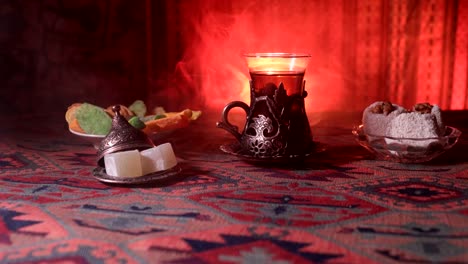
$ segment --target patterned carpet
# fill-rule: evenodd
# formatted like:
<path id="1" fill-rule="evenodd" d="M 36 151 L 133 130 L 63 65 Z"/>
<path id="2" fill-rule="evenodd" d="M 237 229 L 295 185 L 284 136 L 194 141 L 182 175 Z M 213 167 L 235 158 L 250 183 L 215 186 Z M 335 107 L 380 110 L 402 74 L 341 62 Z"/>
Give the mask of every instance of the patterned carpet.
<path id="1" fill-rule="evenodd" d="M 373 156 L 355 142 L 350 132 L 353 118 L 339 126 L 335 122 L 324 119 L 313 127 L 314 139 L 326 146 L 326 151 L 316 154 L 307 162 L 299 166 L 269 166 L 249 163 L 219 151 L 219 145 L 234 139 L 222 130 L 214 128 L 217 116 L 206 115 L 187 129 L 178 131 L 156 143 L 171 141 L 183 172 L 172 179 L 144 186 L 121 186 L 101 183 L 91 175 L 96 163 L 96 152 L 90 143 L 68 132 L 62 116 L 43 117 L 22 117 L 4 119 L 0 128 L 0 263 L 282 263 L 468 263 L 468 145 L 465 112 L 452 114 L 448 124 L 460 128 L 464 133 L 455 147 L 434 161 L 424 164 L 400 164 L 374 160 Z"/>

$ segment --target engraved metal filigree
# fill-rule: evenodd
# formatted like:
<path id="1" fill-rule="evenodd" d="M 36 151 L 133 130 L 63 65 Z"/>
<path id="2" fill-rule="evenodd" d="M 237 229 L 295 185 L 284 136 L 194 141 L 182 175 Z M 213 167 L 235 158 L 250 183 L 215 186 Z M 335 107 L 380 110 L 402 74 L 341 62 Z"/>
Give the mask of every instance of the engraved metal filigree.
<path id="1" fill-rule="evenodd" d="M 245 132 L 241 138 L 240 142 L 244 149 L 248 151 L 253 157 L 272 157 L 284 155 L 286 150 L 287 144 L 285 140 L 285 133 L 287 128 L 282 124 L 281 115 L 288 99 L 286 92 L 282 83 L 277 87 L 273 84 L 269 83 L 269 93 L 263 94 L 259 96 L 255 93 L 254 89 L 251 89 L 251 109 L 246 126 Z M 255 108 L 255 112 L 251 110 Z"/>
<path id="2" fill-rule="evenodd" d="M 251 105 L 249 106 L 242 102 L 236 101 L 230 103 L 223 109 L 222 122 L 217 122 L 217 126 L 226 130 L 235 136 L 238 140 L 242 149 L 250 156 L 259 158 L 292 157 L 301 156 L 310 152 L 313 145 L 312 137 L 307 117 L 305 112 L 304 99 L 307 95 L 303 88 L 302 94 L 296 94 L 288 96 L 282 82 L 277 87 L 271 83 L 265 84 L 269 86 L 262 90 L 261 94 L 256 94 L 251 81 Z M 239 133 L 237 127 L 229 123 L 227 116 L 229 111 L 235 107 L 241 107 L 247 113 L 245 127 L 243 132 Z"/>
<path id="3" fill-rule="evenodd" d="M 270 156 L 276 156 L 282 153 L 284 145 L 281 141 L 277 139 L 277 135 L 280 131 L 272 136 L 265 136 L 266 133 L 270 133 L 274 130 L 273 121 L 269 118 L 263 115 L 258 115 L 260 116 L 252 118 L 253 122 L 249 124 L 248 128 L 252 128 L 254 132 L 255 131 L 254 135 L 246 134 L 242 139 L 243 144 L 247 146 L 249 150 L 255 157 Z"/>
<path id="4" fill-rule="evenodd" d="M 120 106 L 115 104 L 112 108 L 114 115 L 111 130 L 101 142 L 98 148 L 98 156 L 97 154 L 98 165 L 102 167 L 104 166 L 104 156 L 107 154 L 116 152 L 121 151 L 137 149 L 138 150 L 142 150 L 150 148 L 154 146 L 154 145 L 150 138 L 142 131 L 133 127 L 128 122 L 120 113 Z"/>

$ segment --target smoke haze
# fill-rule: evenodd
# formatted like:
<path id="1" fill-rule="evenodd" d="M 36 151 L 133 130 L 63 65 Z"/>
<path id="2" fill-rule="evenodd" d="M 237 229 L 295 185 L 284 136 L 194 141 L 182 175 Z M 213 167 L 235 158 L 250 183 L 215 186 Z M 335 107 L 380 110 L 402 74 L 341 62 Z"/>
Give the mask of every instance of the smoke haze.
<path id="1" fill-rule="evenodd" d="M 327 9 L 328 5 L 314 1 L 242 1 L 190 1 L 182 2 L 181 17 L 182 33 L 186 48 L 183 59 L 177 64 L 176 75 L 179 81 L 179 90 L 181 82 L 189 94 L 194 94 L 188 89 L 196 89 L 200 92 L 195 99 L 206 108 L 221 109 L 228 101 L 239 100 L 249 102 L 249 76 L 247 66 L 242 54 L 250 52 L 276 52 L 307 53 L 312 55 L 306 74 L 306 90 L 310 94 L 306 99 L 306 108 L 320 111 L 335 107 L 346 96 L 342 88 L 343 76 L 340 64 L 343 39 L 338 39 L 342 32 L 342 17 Z"/>

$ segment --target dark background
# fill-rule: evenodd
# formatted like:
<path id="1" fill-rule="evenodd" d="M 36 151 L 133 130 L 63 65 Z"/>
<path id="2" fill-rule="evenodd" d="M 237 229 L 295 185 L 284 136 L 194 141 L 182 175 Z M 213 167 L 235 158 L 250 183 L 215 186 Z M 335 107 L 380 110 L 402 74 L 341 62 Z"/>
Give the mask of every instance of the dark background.
<path id="1" fill-rule="evenodd" d="M 69 1 L 63 0 L 40 0 L 36 1 L 20 0 L 0 0 L 0 110 L 5 113 L 64 112 L 69 105 L 75 102 L 88 102 L 103 106 L 116 103 L 129 104 L 137 99 L 144 99 L 147 95 L 147 82 L 145 8 L 145 1 L 107 0 L 96 1 L 90 0 Z M 163 32 L 165 27 L 164 1 L 153 1 L 155 24 L 159 27 L 153 27 L 154 32 Z M 167 60 L 167 53 L 161 52 L 154 55 L 159 57 L 151 64 L 154 69 L 164 71 L 174 67 Z M 154 44 L 156 51 L 166 49 L 167 41 Z"/>
<path id="2" fill-rule="evenodd" d="M 53 112 L 64 113 L 69 105 L 76 102 L 88 102 L 105 107 L 118 103 L 127 105 L 138 99 L 145 100 L 149 107 L 162 106 L 172 110 L 210 106 L 219 111 L 223 105 L 232 100 L 248 100 L 248 74 L 242 66 L 241 48 L 256 52 L 259 47 L 272 48 L 268 44 L 277 44 L 281 51 L 286 50 L 295 42 L 314 54 L 307 71 L 308 109 L 315 111 L 359 111 L 374 101 L 385 99 L 409 107 L 416 103 L 427 101 L 441 106 L 445 110 L 468 109 L 468 0 L 443 1 L 395 0 L 296 0 L 292 1 L 272 0 L 169 0 L 165 1 L 139 0 L 0 0 L 0 110 L 4 113 L 28 114 Z"/>

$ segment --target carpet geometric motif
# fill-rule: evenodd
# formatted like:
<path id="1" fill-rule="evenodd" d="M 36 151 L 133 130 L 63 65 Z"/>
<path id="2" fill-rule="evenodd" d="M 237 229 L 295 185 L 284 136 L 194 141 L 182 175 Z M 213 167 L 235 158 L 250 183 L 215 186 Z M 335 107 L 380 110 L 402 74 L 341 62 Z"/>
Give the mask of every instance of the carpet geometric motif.
<path id="1" fill-rule="evenodd" d="M 385 185 L 375 189 L 378 192 L 390 196 L 395 196 L 396 199 L 409 200 L 414 203 L 437 203 L 442 202 L 446 200 L 452 199 L 456 199 L 462 197 L 462 193 L 457 190 L 451 190 L 447 188 L 443 188 L 439 186 L 430 185 L 426 183 L 406 183 L 408 184 L 403 184 Z"/>
<path id="2" fill-rule="evenodd" d="M 17 174 L 36 172 L 43 171 L 47 171 L 56 170 L 58 167 L 37 153 L 31 152 L 5 152 L 0 154 L 0 175 Z"/>
<path id="3" fill-rule="evenodd" d="M 0 165 L 2 169 L 9 170 L 16 170 L 21 169 L 27 166 L 28 166 L 29 162 L 20 154 L 16 153 L 16 156 L 15 154 L 11 155 L 0 155 Z"/>
<path id="4" fill-rule="evenodd" d="M 353 168 L 334 168 L 331 166 L 327 166 L 322 164 L 319 168 L 314 167 L 315 170 L 305 169 L 301 170 L 299 169 L 280 169 L 273 171 L 266 168 L 252 168 L 248 170 L 251 173 L 257 173 L 255 174 L 263 173 L 267 177 L 278 180 L 285 179 L 289 180 L 294 179 L 298 180 L 319 181 L 329 182 L 335 179 L 339 180 L 344 179 L 356 179 L 347 172 L 353 170 Z"/>
<path id="5" fill-rule="evenodd" d="M 247 175 L 236 173 L 236 170 L 232 168 L 232 164 L 228 166 L 222 166 L 203 163 L 194 166 L 188 166 L 181 164 L 183 170 L 180 175 L 177 176 L 177 181 L 172 182 L 172 184 L 155 185 L 159 188 L 153 189 L 143 189 L 140 191 L 144 193 L 159 194 L 173 196 L 188 195 L 196 193 L 204 193 L 211 190 L 235 188 L 260 184 L 259 179 L 252 178 Z"/>
<path id="6" fill-rule="evenodd" d="M 374 263 L 367 258 L 355 254 L 344 247 L 337 247 L 325 240 L 310 233 L 297 230 L 290 230 L 269 226 L 231 225 L 227 227 L 212 228 L 199 232 L 192 232 L 176 235 L 156 238 L 142 239 L 130 244 L 129 247 L 137 252 L 148 261 L 155 257 L 165 256 L 159 260 L 163 263 L 291 263 L 348 263 L 353 260 L 363 263 Z"/>
<path id="7" fill-rule="evenodd" d="M 297 167 L 257 165 L 220 151 L 219 146 L 225 138 L 211 136 L 218 131 L 199 136 L 196 131 L 204 131 L 205 127 L 193 129 L 193 138 L 201 139 L 194 145 L 185 134 L 172 141 L 182 172 L 170 179 L 146 185 L 125 186 L 100 182 L 93 177 L 92 172 L 96 165 L 96 150 L 88 143 L 60 128 L 35 126 L 34 133 L 8 134 L 0 139 L 0 263 L 225 263 L 353 263 L 468 263 L 468 162 L 442 162 L 430 164 L 403 164 L 369 159 L 369 154 L 354 142 L 348 130 L 330 131 L 315 138 L 328 140 L 326 151 L 313 157 L 312 161 Z M 29 124 L 23 123 L 25 132 Z"/>
<path id="8" fill-rule="evenodd" d="M 426 210 L 430 211 L 435 210 L 452 210 L 464 207 L 468 205 L 468 183 L 453 180 L 450 178 L 441 178 L 430 176 L 413 176 L 409 177 L 384 177 L 366 181 L 361 181 L 335 186 L 331 186 L 332 189 L 339 191 L 344 191 L 360 197 L 367 197 L 380 204 L 389 208 L 397 208 L 405 210 Z"/>
<path id="9" fill-rule="evenodd" d="M 384 208 L 354 197 L 341 193 L 334 193 L 311 186 L 305 186 L 292 183 L 280 183 L 273 185 L 239 188 L 231 190 L 215 191 L 189 196 L 189 198 L 199 203 L 216 209 L 223 213 L 240 221 L 270 224 L 281 226 L 288 226 L 307 227 L 335 222 L 379 213 L 386 210 Z"/>
<path id="10" fill-rule="evenodd" d="M 117 245 L 98 241 L 99 240 L 77 239 L 66 239 L 59 242 L 42 243 L 38 245 L 25 245 L 14 250 L 4 251 L 0 252 L 0 263 L 29 263 L 33 264 L 56 263 L 71 263 L 82 264 L 105 263 L 134 263 L 134 259 L 130 256 Z"/>
<path id="11" fill-rule="evenodd" d="M 2 191 L 0 194 L 0 199 L 7 199 L 11 201 L 29 201 L 40 204 L 59 202 L 65 200 L 75 200 L 88 199 L 129 192 L 128 188 L 113 188 L 97 182 L 90 177 L 90 171 L 87 169 L 71 173 L 67 171 L 56 171 L 52 173 L 46 173 L 42 172 L 19 175 L 10 175 L 0 176 L 2 183 Z"/>
<path id="12" fill-rule="evenodd" d="M 60 166 L 64 168 L 70 168 L 70 169 L 78 167 L 87 166 L 94 166 L 96 163 L 96 154 L 94 153 L 90 153 L 75 152 L 71 153 L 55 153 L 54 155 L 59 162 L 60 160 Z"/>
<path id="13" fill-rule="evenodd" d="M 455 261 L 463 259 L 468 260 L 468 252 L 465 250 L 468 239 L 468 233 L 465 222 L 467 219 L 457 214 L 453 214 L 426 212 L 417 213 L 399 212 L 388 212 L 365 219 L 344 223 L 317 231 L 318 234 L 327 235 L 333 234 L 334 240 L 338 243 L 346 243 L 353 240 L 353 250 L 372 257 L 393 263 L 392 261 L 404 263 L 452 263 L 464 263 Z M 444 220 L 447 216 L 450 220 L 450 225 Z"/>
<path id="14" fill-rule="evenodd" d="M 2 244 L 9 245 L 23 244 L 25 243 L 24 239 L 26 236 L 29 243 L 40 241 L 43 239 L 52 239 L 63 238 L 67 236 L 67 232 L 63 229 L 59 223 L 52 218 L 40 208 L 27 204 L 8 202 L 0 202 L 0 247 Z"/>
<path id="15" fill-rule="evenodd" d="M 55 215 L 62 215 L 62 222 L 71 227 L 73 231 L 85 235 L 89 238 L 98 238 L 112 235 L 115 242 L 126 242 L 130 237 L 134 237 L 184 231 L 187 226 L 190 226 L 190 230 L 196 230 L 208 225 L 213 227 L 222 222 L 221 217 L 209 210 L 204 209 L 180 198 L 171 196 L 157 198 L 151 195 L 146 195 L 127 193 L 106 198 L 63 203 L 56 205 L 52 205 L 48 206 L 48 210 Z"/>

